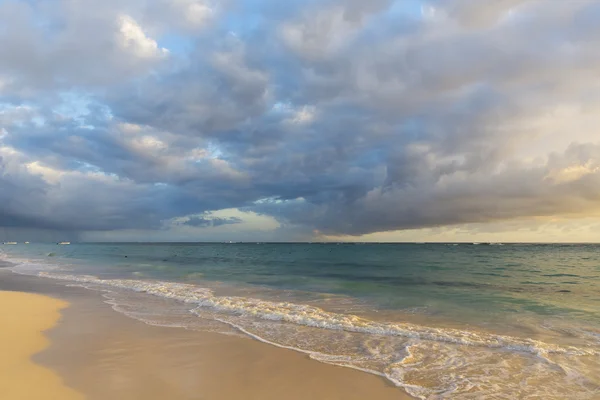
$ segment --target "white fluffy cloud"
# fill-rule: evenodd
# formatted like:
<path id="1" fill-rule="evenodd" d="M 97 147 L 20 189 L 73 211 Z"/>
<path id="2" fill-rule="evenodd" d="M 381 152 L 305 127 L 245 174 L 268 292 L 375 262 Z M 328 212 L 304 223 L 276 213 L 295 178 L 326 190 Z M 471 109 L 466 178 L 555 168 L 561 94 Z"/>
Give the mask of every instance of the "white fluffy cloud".
<path id="1" fill-rule="evenodd" d="M 136 57 L 153 59 L 152 58 L 167 56 L 168 50 L 158 47 L 156 41 L 148 37 L 140 25 L 131 17 L 127 15 L 121 15 L 118 17 L 119 23 L 119 35 L 118 42 L 120 46 L 124 51 L 133 53 Z"/>

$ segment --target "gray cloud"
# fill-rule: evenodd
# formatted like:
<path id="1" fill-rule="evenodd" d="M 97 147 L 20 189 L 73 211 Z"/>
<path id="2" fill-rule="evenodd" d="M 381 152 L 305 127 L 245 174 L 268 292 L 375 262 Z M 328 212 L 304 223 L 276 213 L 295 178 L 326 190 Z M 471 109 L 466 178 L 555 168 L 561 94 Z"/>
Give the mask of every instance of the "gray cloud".
<path id="1" fill-rule="evenodd" d="M 576 217 L 600 212 L 600 141 L 595 129 L 600 122 L 598 28 L 600 9 L 595 1 L 548 3 L 534 0 L 497 1 L 485 5 L 467 0 L 406 2 L 387 0 L 368 2 L 341 0 L 281 3 L 273 1 L 211 3 L 198 0 L 81 2 L 41 1 L 0 3 L 0 146 L 0 226 L 82 231 L 159 230 L 172 218 L 187 218 L 184 226 L 209 227 L 239 223 L 237 219 L 197 217 L 213 210 L 237 208 L 275 217 L 291 235 L 320 233 L 358 235 L 374 232 L 558 215 Z"/>
<path id="2" fill-rule="evenodd" d="M 210 227 L 216 227 L 226 225 L 232 225 L 242 223 L 242 219 L 237 217 L 223 218 L 215 217 L 209 218 L 198 216 L 194 216 L 182 223 L 185 225 L 195 227 L 203 227 L 201 228 Z"/>
<path id="3" fill-rule="evenodd" d="M 125 4 L 116 1 L 96 2 L 76 2 L 64 0 L 56 1 L 41 0 L 29 2 L 11 0 L 0 3 L 0 24 L 3 28 L 0 32 L 0 78 L 3 83 L 0 98 L 7 92 L 12 99 L 34 100 L 43 93 L 55 97 L 62 90 L 105 90 L 111 85 L 144 75 L 168 59 L 168 55 L 151 38 L 147 37 L 139 23 L 131 14 L 137 14 L 134 0 Z"/>

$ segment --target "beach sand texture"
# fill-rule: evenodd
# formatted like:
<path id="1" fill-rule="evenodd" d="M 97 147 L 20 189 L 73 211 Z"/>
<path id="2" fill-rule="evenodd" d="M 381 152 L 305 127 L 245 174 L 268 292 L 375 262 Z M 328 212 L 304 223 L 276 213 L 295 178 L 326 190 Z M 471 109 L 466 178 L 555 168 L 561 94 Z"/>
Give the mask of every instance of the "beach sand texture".
<path id="1" fill-rule="evenodd" d="M 10 357 L 1 359 L 0 400 L 65 400 L 76 399 L 103 400 L 107 399 L 142 400 L 254 400 L 300 400 L 309 399 L 328 400 L 357 399 L 399 400 L 411 398 L 381 378 L 358 371 L 317 362 L 300 353 L 275 347 L 246 338 L 175 328 L 151 326 L 113 311 L 98 293 L 79 288 L 66 287 L 44 279 L 16 275 L 0 270 L 0 290 L 20 290 L 34 294 L 0 292 L 1 326 L 13 326 L 9 332 L 2 330 L 1 349 L 13 349 Z M 51 369 L 43 368 L 29 361 L 29 356 L 42 350 L 33 360 Z M 59 309 L 71 304 L 63 311 L 60 323 L 53 325 L 59 318 Z M 40 332 L 51 327 L 46 339 Z M 67 385 L 75 390 L 71 390 L 61 384 L 60 375 Z M 9 369 L 12 375 L 4 374 Z"/>
<path id="2" fill-rule="evenodd" d="M 43 333 L 54 326 L 60 318 L 60 310 L 68 306 L 67 302 L 36 294 L 2 291 L 0 297 L 0 399 L 13 400 L 76 400 L 84 398 L 81 394 L 63 384 L 61 378 L 54 371 L 34 363 L 30 358 L 35 354 L 45 349 L 50 343 Z"/>

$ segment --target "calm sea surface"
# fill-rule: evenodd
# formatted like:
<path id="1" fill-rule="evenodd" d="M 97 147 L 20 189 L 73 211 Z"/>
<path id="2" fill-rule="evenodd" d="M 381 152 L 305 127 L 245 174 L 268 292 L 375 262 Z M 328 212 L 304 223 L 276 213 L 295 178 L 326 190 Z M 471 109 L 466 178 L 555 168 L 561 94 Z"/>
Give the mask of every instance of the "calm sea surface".
<path id="1" fill-rule="evenodd" d="M 0 246 L 0 257 L 15 263 L 14 272 L 37 275 L 102 291 L 116 310 L 149 323 L 249 336 L 268 343 L 301 351 L 320 361 L 355 368 L 382 376 L 421 399 L 600 399 L 600 245 L 455 244 L 161 244 L 137 243 L 133 244 L 24 244 Z"/>

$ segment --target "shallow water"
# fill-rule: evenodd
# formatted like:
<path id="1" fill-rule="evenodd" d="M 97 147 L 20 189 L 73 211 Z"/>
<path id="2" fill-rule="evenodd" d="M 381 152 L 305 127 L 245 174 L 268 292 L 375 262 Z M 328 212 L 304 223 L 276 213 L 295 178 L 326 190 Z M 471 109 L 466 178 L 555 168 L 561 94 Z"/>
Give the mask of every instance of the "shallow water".
<path id="1" fill-rule="evenodd" d="M 14 272 L 39 275 L 103 291 L 115 309 L 150 323 L 247 335 L 272 344 L 305 352 L 320 361 L 352 367 L 383 376 L 419 399 L 566 399 L 600 399 L 600 245 L 538 245 L 350 244 L 79 244 L 65 246 L 34 244 L 1 247 L 5 257 L 17 263 Z"/>

